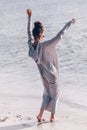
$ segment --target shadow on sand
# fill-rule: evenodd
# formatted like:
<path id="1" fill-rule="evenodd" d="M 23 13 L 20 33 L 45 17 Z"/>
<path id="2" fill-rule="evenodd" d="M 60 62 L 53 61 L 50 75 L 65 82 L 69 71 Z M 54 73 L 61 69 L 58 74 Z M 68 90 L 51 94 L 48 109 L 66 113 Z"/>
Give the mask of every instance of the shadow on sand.
<path id="1" fill-rule="evenodd" d="M 34 123 L 21 123 L 23 124 L 18 124 L 5 126 L 0 127 L 0 130 L 17 130 L 25 128 L 33 127 L 34 126 L 38 124 Z"/>

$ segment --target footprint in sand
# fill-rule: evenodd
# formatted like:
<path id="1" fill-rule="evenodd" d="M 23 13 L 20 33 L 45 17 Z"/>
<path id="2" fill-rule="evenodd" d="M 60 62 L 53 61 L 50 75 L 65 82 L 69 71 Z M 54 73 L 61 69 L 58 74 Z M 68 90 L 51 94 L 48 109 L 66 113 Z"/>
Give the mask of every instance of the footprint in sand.
<path id="1" fill-rule="evenodd" d="M 4 122 L 9 118 L 7 117 L 1 117 L 0 120 L 0 122 Z"/>
<path id="2" fill-rule="evenodd" d="M 19 114 L 15 116 L 17 117 L 16 118 L 21 121 L 22 120 L 31 120 L 31 118 L 29 117 L 23 117 L 23 116 Z"/>
<path id="3" fill-rule="evenodd" d="M 30 117 L 26 116 L 22 116 L 21 114 L 18 114 L 14 116 L 9 116 L 11 115 L 7 116 L 0 116 L 0 122 L 4 122 L 8 120 L 6 119 L 19 121 L 27 120 L 25 121 L 32 120 Z"/>

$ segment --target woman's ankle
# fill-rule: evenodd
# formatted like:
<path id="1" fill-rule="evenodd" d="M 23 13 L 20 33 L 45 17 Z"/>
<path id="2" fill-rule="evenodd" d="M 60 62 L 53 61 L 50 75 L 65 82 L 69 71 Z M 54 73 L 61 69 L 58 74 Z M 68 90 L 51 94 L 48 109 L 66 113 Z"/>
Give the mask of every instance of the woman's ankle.
<path id="1" fill-rule="evenodd" d="M 38 115 L 37 118 L 38 122 L 41 122 L 42 116 Z"/>
<path id="2" fill-rule="evenodd" d="M 54 122 L 55 121 L 55 117 L 53 113 L 52 115 L 51 113 L 50 122 Z"/>
<path id="3" fill-rule="evenodd" d="M 40 121 L 41 123 L 43 112 L 45 111 L 42 109 L 40 109 L 40 111 L 37 117 L 39 123 Z"/>

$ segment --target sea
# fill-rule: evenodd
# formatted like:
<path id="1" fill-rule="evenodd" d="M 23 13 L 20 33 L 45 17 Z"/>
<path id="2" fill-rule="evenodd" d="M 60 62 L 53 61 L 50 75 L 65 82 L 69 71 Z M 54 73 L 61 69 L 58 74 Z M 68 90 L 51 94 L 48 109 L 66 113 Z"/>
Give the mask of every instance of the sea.
<path id="1" fill-rule="evenodd" d="M 35 63 L 28 55 L 28 47 L 27 40 L 28 42 L 27 30 L 27 26 L 28 18 L 26 12 L 28 8 L 32 9 L 32 29 L 34 21 L 40 21 L 43 23 L 45 30 L 45 36 L 43 41 L 48 40 L 54 37 L 63 27 L 67 22 L 74 18 L 76 19 L 76 24 L 70 26 L 70 27 L 66 32 L 62 39 L 60 40 L 56 46 L 56 50 L 58 59 L 60 90 L 60 102 L 72 108 L 77 111 L 81 110 L 83 116 L 83 120 L 87 119 L 87 63 L 87 0 L 0 0 L 0 105 L 7 104 L 6 100 L 11 97 L 14 102 L 14 97 L 21 98 L 25 97 L 28 98 L 32 96 L 33 98 L 37 99 L 42 97 L 43 90 L 43 86 L 39 72 L 37 67 Z"/>

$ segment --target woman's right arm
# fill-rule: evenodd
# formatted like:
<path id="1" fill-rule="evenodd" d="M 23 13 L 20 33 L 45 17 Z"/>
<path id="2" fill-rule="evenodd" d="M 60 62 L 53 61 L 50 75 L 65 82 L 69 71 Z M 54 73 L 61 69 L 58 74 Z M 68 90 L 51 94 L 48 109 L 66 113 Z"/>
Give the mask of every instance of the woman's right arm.
<path id="1" fill-rule="evenodd" d="M 27 9 L 28 21 L 27 29 L 28 37 L 28 45 L 30 49 L 30 44 L 31 44 L 33 39 L 32 39 L 31 26 L 31 19 L 32 11 L 29 9 Z"/>
<path id="2" fill-rule="evenodd" d="M 52 47 L 56 47 L 55 46 L 65 33 L 67 29 L 71 26 L 72 22 L 74 24 L 76 22 L 75 19 L 73 19 L 67 23 L 66 24 L 59 32 L 55 37 L 50 40 L 49 40 L 45 42 L 44 42 L 43 46 L 44 46 L 47 45 L 45 46 L 52 45 Z"/>

